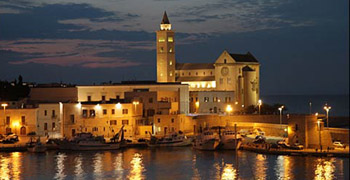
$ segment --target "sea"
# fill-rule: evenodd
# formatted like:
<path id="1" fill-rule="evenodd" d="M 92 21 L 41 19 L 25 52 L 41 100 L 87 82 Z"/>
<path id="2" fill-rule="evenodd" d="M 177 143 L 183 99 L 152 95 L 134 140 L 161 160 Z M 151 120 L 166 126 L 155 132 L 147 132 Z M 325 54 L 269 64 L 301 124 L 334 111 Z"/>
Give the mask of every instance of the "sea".
<path id="1" fill-rule="evenodd" d="M 192 147 L 174 147 L 172 148 L 129 148 L 121 150 L 109 151 L 80 152 L 66 151 L 49 151 L 45 153 L 14 152 L 8 153 L 0 153 L 0 179 L 31 179 L 36 180 L 57 179 L 61 180 L 66 179 L 128 179 L 139 180 L 143 179 L 160 180 L 178 180 L 221 179 L 225 180 L 236 179 L 314 179 L 318 180 L 349 179 L 349 158 L 322 157 L 308 157 L 277 155 L 267 155 L 244 151 L 200 151 L 192 149 Z"/>
<path id="2" fill-rule="evenodd" d="M 296 113 L 301 114 L 308 114 L 311 112 L 313 115 L 315 112 L 325 114 L 325 110 L 323 108 L 326 104 L 331 107 L 329 112 L 329 116 L 345 117 L 349 117 L 349 94 L 345 95 L 262 95 L 261 100 L 265 103 L 272 105 L 277 103 L 285 105 L 287 109 L 286 113 L 290 113 L 292 114 Z M 311 104 L 311 111 L 310 110 L 310 102 Z"/>

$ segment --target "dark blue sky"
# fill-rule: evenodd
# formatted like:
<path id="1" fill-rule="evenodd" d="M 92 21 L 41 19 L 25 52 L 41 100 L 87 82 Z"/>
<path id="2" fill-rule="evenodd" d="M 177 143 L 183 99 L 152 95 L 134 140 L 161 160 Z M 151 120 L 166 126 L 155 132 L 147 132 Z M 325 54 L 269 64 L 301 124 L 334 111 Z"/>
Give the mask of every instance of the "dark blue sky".
<path id="1" fill-rule="evenodd" d="M 213 62 L 225 48 L 232 53 L 245 53 L 249 50 L 261 62 L 261 94 L 349 94 L 349 0 L 332 1 L 328 0 L 297 0 L 291 1 L 269 0 L 117 0 L 77 0 L 73 2 L 66 0 L 0 0 L 0 80 L 11 80 L 22 74 L 25 81 L 46 82 L 57 82 L 61 81 L 69 83 L 88 84 L 112 81 L 117 82 L 123 80 L 151 80 L 156 78 L 155 32 L 159 27 L 163 12 L 167 10 L 169 18 L 176 32 L 176 58 L 178 62 Z"/>

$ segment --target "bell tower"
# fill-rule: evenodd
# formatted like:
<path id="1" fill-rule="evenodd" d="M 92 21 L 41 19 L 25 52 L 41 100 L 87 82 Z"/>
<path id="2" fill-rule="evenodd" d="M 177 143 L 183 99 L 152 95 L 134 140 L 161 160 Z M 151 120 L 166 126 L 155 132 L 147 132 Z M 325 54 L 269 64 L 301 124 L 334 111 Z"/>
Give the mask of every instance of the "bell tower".
<path id="1" fill-rule="evenodd" d="M 160 23 L 160 28 L 161 29 L 156 32 L 157 60 L 157 82 L 175 82 L 175 44 L 174 31 L 171 30 L 171 25 L 166 13 L 165 11 L 163 17 L 161 24 Z"/>

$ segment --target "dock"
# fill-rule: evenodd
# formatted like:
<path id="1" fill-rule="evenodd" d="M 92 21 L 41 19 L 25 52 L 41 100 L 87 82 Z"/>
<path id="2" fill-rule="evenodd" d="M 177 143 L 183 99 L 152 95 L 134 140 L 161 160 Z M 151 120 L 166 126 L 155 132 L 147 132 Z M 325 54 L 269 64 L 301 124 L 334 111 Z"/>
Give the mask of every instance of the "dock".
<path id="1" fill-rule="evenodd" d="M 316 149 L 305 149 L 297 150 L 282 148 L 265 148 L 265 146 L 259 145 L 251 145 L 243 144 L 245 145 L 241 145 L 241 149 L 262 154 L 270 154 L 281 155 L 300 156 L 310 156 L 329 157 L 344 157 L 349 158 L 349 148 L 345 149 L 337 149 L 329 150 L 325 149 L 321 151 L 318 148 L 317 152 Z"/>

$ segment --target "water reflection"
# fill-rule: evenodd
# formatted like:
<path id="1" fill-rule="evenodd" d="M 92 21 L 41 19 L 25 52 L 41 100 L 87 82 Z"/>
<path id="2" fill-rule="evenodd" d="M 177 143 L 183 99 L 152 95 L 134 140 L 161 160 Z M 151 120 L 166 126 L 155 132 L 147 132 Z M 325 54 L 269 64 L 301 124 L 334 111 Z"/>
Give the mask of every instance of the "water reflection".
<path id="1" fill-rule="evenodd" d="M 257 179 L 266 179 L 267 175 L 266 174 L 267 167 L 266 162 L 267 161 L 265 155 L 262 154 L 258 154 L 257 153 L 255 162 L 252 163 L 256 163 L 255 173 L 255 177 L 257 177 Z"/>
<path id="2" fill-rule="evenodd" d="M 1 180 L 14 179 L 20 179 L 21 169 L 20 169 L 22 165 L 21 162 L 21 153 L 17 152 L 14 152 L 9 155 L 11 156 L 6 156 L 0 155 L 0 178 Z"/>
<path id="3" fill-rule="evenodd" d="M 102 177 L 102 171 L 103 173 L 102 166 L 102 155 L 101 153 L 97 153 L 96 155 L 95 153 L 93 164 L 94 170 L 94 174 L 95 178 L 99 179 L 100 178 Z"/>
<path id="4" fill-rule="evenodd" d="M 196 164 L 197 158 L 195 154 L 194 153 L 192 160 L 192 165 L 193 175 L 192 180 L 196 180 L 200 179 L 200 175 L 198 169 L 197 167 L 196 169 Z"/>
<path id="5" fill-rule="evenodd" d="M 135 153 L 133 157 L 133 158 L 130 163 L 131 163 L 131 168 L 130 173 L 128 178 L 130 179 L 137 180 L 141 179 L 145 179 L 143 172 L 145 171 L 145 169 L 143 163 L 142 155 L 138 153 Z"/>
<path id="6" fill-rule="evenodd" d="M 114 168 L 115 175 L 117 178 L 118 179 L 123 179 L 124 175 L 123 162 L 122 154 L 123 155 L 122 153 L 118 153 L 118 154 L 115 159 L 114 165 L 115 169 Z"/>
<path id="7" fill-rule="evenodd" d="M 334 179 L 334 173 L 335 169 L 334 162 L 335 161 L 334 158 L 330 159 L 331 160 L 321 159 L 321 158 L 317 160 L 317 163 L 315 171 L 315 179 L 318 180 L 329 180 Z"/>
<path id="8" fill-rule="evenodd" d="M 56 179 L 60 179 L 60 180 L 65 178 L 66 176 L 66 174 L 64 172 L 65 167 L 64 166 L 64 162 L 67 156 L 65 153 L 58 153 L 58 155 L 56 157 L 56 167 L 57 171 L 54 178 Z"/>
<path id="9" fill-rule="evenodd" d="M 74 171 L 76 180 L 77 179 L 84 179 L 84 170 L 82 168 L 82 160 L 81 153 L 79 156 L 75 157 L 74 161 L 75 163 L 75 169 Z"/>
<path id="10" fill-rule="evenodd" d="M 1 179 L 7 180 L 10 179 L 10 176 L 9 171 L 10 173 L 9 167 L 10 163 L 8 158 L 4 156 L 0 155 L 0 173 Z"/>
<path id="11" fill-rule="evenodd" d="M 291 179 L 291 175 L 292 175 L 290 171 L 291 171 L 290 166 L 291 166 L 290 157 L 288 156 L 278 156 L 277 159 L 276 163 L 276 167 L 274 168 L 276 175 L 277 178 L 280 179 Z"/>
<path id="12" fill-rule="evenodd" d="M 233 166 L 233 164 L 226 164 L 223 170 L 221 177 L 222 180 L 230 180 L 237 179 L 237 171 Z"/>

